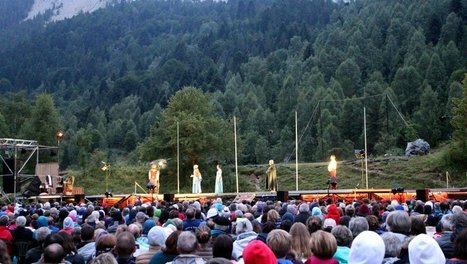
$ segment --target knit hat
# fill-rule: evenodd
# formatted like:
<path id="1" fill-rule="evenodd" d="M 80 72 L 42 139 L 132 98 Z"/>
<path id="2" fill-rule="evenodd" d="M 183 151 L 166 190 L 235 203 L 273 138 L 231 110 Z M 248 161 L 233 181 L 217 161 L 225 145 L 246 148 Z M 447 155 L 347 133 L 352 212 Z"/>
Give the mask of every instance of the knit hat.
<path id="1" fill-rule="evenodd" d="M 231 221 L 227 218 L 223 216 L 216 216 L 218 217 L 214 217 L 213 220 L 214 223 L 221 226 L 227 226 L 231 225 Z"/>
<path id="2" fill-rule="evenodd" d="M 151 228 L 148 233 L 148 241 L 149 245 L 154 246 L 161 246 L 165 245 L 165 242 L 168 236 L 167 232 L 166 231 L 163 227 L 157 226 L 155 226 Z"/>
<path id="3" fill-rule="evenodd" d="M 151 229 L 151 228 L 155 226 L 156 224 L 154 220 L 149 219 L 145 221 L 143 225 L 143 234 L 148 234 L 148 233 Z"/>
<path id="4" fill-rule="evenodd" d="M 409 260 L 411 264 L 428 264 L 445 263 L 446 259 L 438 243 L 434 239 L 429 236 L 425 234 L 420 234 L 415 237 L 409 244 L 408 248 L 409 254 Z"/>
<path id="5" fill-rule="evenodd" d="M 48 225 L 48 221 L 47 217 L 43 216 L 41 216 L 37 219 L 38 223 L 38 228 L 43 227 L 47 227 Z"/>
<path id="6" fill-rule="evenodd" d="M 327 220 L 326 218 L 323 224 L 323 228 L 327 228 L 328 227 L 333 228 L 337 225 L 336 224 L 335 220 L 331 218 L 327 218 Z"/>
<path id="7" fill-rule="evenodd" d="M 243 259 L 245 264 L 277 264 L 277 260 L 274 254 L 270 248 L 263 242 L 259 240 L 253 240 L 246 246 L 243 252 Z"/>
<path id="8" fill-rule="evenodd" d="M 207 213 L 206 216 L 207 218 L 211 218 L 218 215 L 218 212 L 216 208 L 210 208 Z"/>
<path id="9" fill-rule="evenodd" d="M 359 264 L 365 264 L 382 263 L 385 253 L 385 245 L 382 238 L 376 233 L 372 231 L 364 231 L 355 237 L 357 238 L 353 240 L 348 259 L 348 263 Z"/>
<path id="10" fill-rule="evenodd" d="M 359 208 L 357 214 L 358 216 L 362 216 L 365 217 L 371 214 L 371 211 L 367 204 L 362 204 Z"/>
<path id="11" fill-rule="evenodd" d="M 72 218 L 70 217 L 66 217 L 63 222 L 63 229 L 72 228 L 74 227 L 74 222 Z"/>
<path id="12" fill-rule="evenodd" d="M 293 224 L 294 220 L 294 217 L 295 219 L 294 215 L 289 212 L 287 212 L 280 218 L 284 221 L 285 220 L 290 220 Z"/>

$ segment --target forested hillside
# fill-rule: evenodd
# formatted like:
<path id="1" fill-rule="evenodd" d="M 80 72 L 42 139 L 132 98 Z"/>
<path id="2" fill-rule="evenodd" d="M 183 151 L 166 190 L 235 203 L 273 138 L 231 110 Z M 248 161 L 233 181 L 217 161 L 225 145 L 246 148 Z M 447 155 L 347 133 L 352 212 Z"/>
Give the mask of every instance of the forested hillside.
<path id="1" fill-rule="evenodd" d="M 297 110 L 300 140 L 299 155 L 301 161 L 323 160 L 333 151 L 342 159 L 354 156 L 352 150 L 363 148 L 363 107 L 366 107 L 369 154 L 401 153 L 407 142 L 419 138 L 426 139 L 434 147 L 451 138 L 452 130 L 450 123 L 453 98 L 463 97 L 463 81 L 467 63 L 467 0 L 403 0 L 399 1 L 361 0 L 345 3 L 322 0 L 231 0 L 227 2 L 139 0 L 120 4 L 62 21 L 44 24 L 44 16 L 21 24 L 13 17 L 0 20 L 4 27 L 0 34 L 0 90 L 2 94 L 0 108 L 0 133 L 2 137 L 41 138 L 40 144 L 56 144 L 55 138 L 44 136 L 44 126 L 50 131 L 62 129 L 66 132 L 61 159 L 62 167 L 76 165 L 85 168 L 94 162 L 105 159 L 115 160 L 121 157 L 129 161 L 147 161 L 161 157 L 175 159 L 176 122 L 180 122 L 181 154 L 186 163 L 220 161 L 226 163 L 233 162 L 233 116 L 236 116 L 241 164 L 264 163 L 269 159 L 283 160 L 294 159 L 295 126 L 294 115 Z M 46 116 L 50 121 L 46 125 L 33 122 Z M 185 87 L 194 87 L 181 92 L 169 102 L 170 97 Z"/>

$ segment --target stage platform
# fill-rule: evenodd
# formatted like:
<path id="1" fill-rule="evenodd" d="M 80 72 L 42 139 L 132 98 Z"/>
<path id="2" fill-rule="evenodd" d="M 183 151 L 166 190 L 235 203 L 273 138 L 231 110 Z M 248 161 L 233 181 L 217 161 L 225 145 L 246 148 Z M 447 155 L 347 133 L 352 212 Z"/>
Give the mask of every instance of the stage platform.
<path id="1" fill-rule="evenodd" d="M 255 192 L 227 193 L 218 194 L 214 193 L 208 193 L 194 194 L 190 193 L 170 194 L 149 194 L 113 195 L 113 197 L 93 196 L 86 196 L 87 199 L 93 200 L 97 198 L 102 198 L 102 201 L 108 205 L 113 205 L 116 203 L 123 205 L 134 204 L 138 195 L 142 202 L 163 201 L 167 202 L 188 201 L 192 201 L 197 200 L 202 202 L 213 201 L 220 197 L 224 202 L 228 200 L 237 202 L 257 200 L 274 200 L 286 201 L 289 200 L 302 200 L 310 202 L 314 201 L 331 199 L 334 201 L 342 200 L 348 202 L 365 198 L 380 200 L 397 200 L 401 202 L 412 199 L 423 200 L 443 201 L 450 199 L 467 199 L 467 188 L 452 188 L 450 189 L 433 189 L 411 190 L 405 190 L 402 192 L 394 194 L 392 189 L 360 189 L 316 190 L 289 191 L 267 192 Z"/>
<path id="2" fill-rule="evenodd" d="M 331 199 L 334 201 L 342 200 L 349 202 L 366 198 L 380 200 L 396 200 L 403 202 L 410 199 L 442 201 L 450 199 L 467 199 L 467 187 L 465 188 L 433 189 L 409 190 L 405 190 L 399 193 L 393 193 L 393 189 L 362 189 L 312 190 L 290 191 L 264 192 L 254 192 L 224 193 L 220 194 L 214 193 L 208 193 L 194 194 L 190 193 L 168 194 L 149 194 L 145 193 L 127 194 L 113 194 L 112 196 L 98 195 L 44 195 L 29 197 L 16 197 L 20 200 L 37 201 L 43 202 L 48 201 L 62 201 L 79 203 L 91 201 L 99 201 L 107 205 L 112 206 L 116 203 L 122 206 L 136 203 L 137 197 L 140 197 L 143 203 L 157 201 L 173 202 L 182 201 L 192 201 L 197 200 L 203 202 L 212 201 L 220 197 L 224 202 L 228 200 L 237 202 L 257 200 L 278 200 L 282 201 L 293 200 L 302 200 L 310 202 L 314 201 Z"/>

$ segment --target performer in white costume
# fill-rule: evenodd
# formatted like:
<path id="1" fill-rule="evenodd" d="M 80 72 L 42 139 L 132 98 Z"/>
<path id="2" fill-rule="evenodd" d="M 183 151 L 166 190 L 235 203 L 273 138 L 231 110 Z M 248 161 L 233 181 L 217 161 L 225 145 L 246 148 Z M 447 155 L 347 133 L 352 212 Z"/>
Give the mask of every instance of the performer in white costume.
<path id="1" fill-rule="evenodd" d="M 217 168 L 216 176 L 215 189 L 215 193 L 223 193 L 223 188 L 222 171 L 221 167 L 218 163 Z"/>
<path id="2" fill-rule="evenodd" d="M 201 193 L 201 185 L 202 177 L 198 167 L 198 165 L 194 165 L 193 168 L 193 173 L 191 176 L 193 179 L 192 193 Z"/>

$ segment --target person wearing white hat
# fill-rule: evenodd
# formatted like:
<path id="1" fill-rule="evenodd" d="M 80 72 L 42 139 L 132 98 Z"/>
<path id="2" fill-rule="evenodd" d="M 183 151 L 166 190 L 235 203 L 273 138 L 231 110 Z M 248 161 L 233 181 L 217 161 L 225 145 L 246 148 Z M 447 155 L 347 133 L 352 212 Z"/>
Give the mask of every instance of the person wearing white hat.
<path id="1" fill-rule="evenodd" d="M 409 260 L 411 264 L 430 264 L 445 263 L 446 261 L 445 257 L 440 247 L 436 241 L 431 237 L 425 234 L 419 234 L 410 242 L 408 247 L 409 255 Z"/>
<path id="2" fill-rule="evenodd" d="M 353 240 L 350 251 L 348 261 L 349 264 L 365 264 L 382 263 L 385 253 L 385 245 L 383 239 L 376 233 L 372 231 L 363 231 Z"/>

